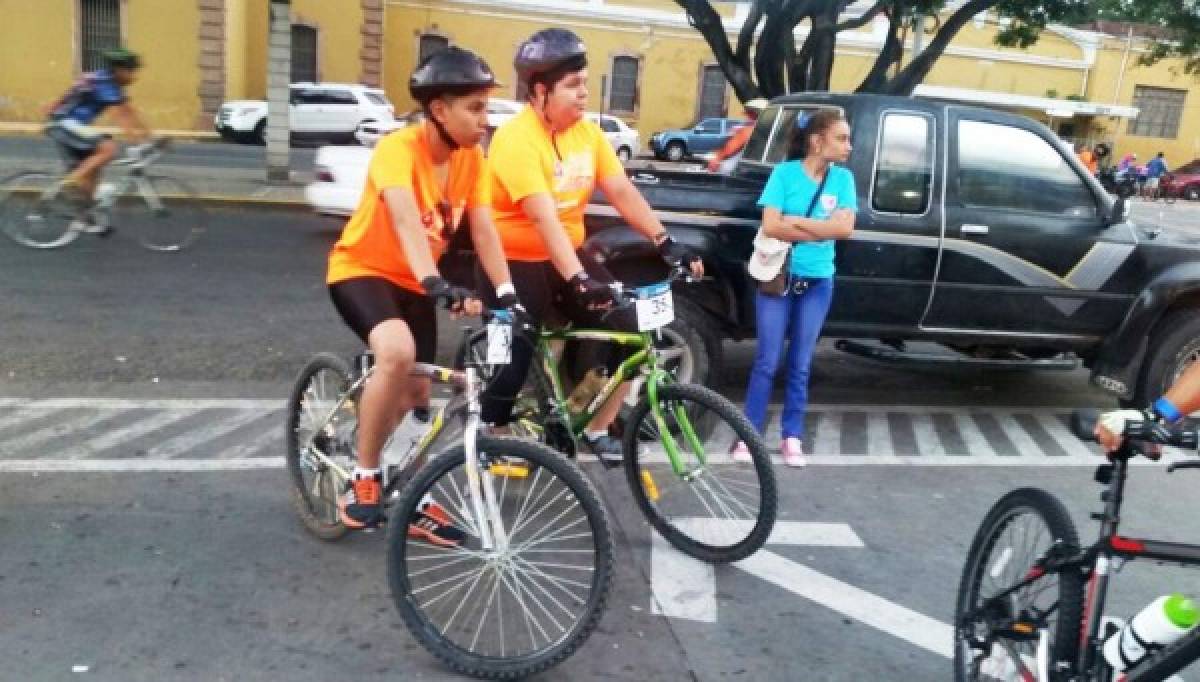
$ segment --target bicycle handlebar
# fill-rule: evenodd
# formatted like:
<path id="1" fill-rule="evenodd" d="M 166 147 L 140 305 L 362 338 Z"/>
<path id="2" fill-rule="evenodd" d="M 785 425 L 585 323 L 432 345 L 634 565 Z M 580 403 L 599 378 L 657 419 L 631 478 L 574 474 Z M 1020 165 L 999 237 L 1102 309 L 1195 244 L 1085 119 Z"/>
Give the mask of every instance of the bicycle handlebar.
<path id="1" fill-rule="evenodd" d="M 1162 428 L 1144 421 L 1126 421 L 1123 436 L 1131 440 L 1196 450 L 1200 441 L 1200 436 L 1196 429 L 1177 427 Z M 1072 415 L 1070 422 L 1071 429 L 1075 436 L 1086 442 L 1097 442 L 1094 433 L 1099 414 L 1097 410 L 1075 410 Z"/>

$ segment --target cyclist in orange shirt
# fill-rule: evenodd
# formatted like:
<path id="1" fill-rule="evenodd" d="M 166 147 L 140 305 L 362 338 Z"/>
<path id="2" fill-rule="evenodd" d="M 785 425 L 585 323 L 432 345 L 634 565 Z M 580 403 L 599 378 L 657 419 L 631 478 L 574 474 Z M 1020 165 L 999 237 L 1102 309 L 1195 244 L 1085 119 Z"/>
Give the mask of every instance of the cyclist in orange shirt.
<path id="1" fill-rule="evenodd" d="M 505 306 L 518 304 L 491 215 L 485 158 L 479 144 L 487 129 L 487 97 L 497 83 L 488 65 L 470 51 L 452 47 L 429 56 L 410 77 L 409 91 L 424 109 L 426 122 L 396 131 L 379 141 L 372 156 L 363 197 L 329 256 L 327 282 L 334 305 L 344 321 L 375 353 L 375 371 L 358 404 L 358 458 L 351 486 L 339 500 L 340 520 L 351 529 L 369 528 L 382 521 L 380 456 L 388 435 L 412 407 L 428 405 L 430 380 L 409 377 L 414 362 L 434 362 L 436 351 L 436 305 L 440 303 L 454 314 L 480 314 L 482 305 L 472 291 L 445 282 L 435 265 L 466 213 L 478 258 Z M 460 544 L 465 536 L 436 505 L 427 504 L 408 532 L 445 547 Z"/>
<path id="2" fill-rule="evenodd" d="M 584 211 L 597 186 L 631 227 L 653 241 L 665 262 L 690 265 L 696 277 L 704 272 L 699 256 L 670 237 L 642 196 L 633 185 L 598 125 L 584 119 L 588 101 L 586 48 L 579 38 L 566 29 L 547 29 L 536 33 L 521 45 L 513 62 L 519 79 L 528 86 L 528 104 L 519 115 L 497 128 L 489 148 L 493 212 L 517 293 L 529 315 L 536 323 L 555 308 L 572 321 L 591 327 L 604 326 L 601 311 L 614 303 L 612 275 L 594 258 L 577 251 L 585 239 Z M 533 350 L 529 343 L 513 345 L 511 363 L 501 370 L 482 396 L 482 419 L 501 427 L 510 421 L 514 396 L 523 384 Z M 583 437 L 592 452 L 612 463 L 622 457 L 620 442 L 606 432 L 618 412 L 624 393 L 619 393 L 594 417 Z M 483 298 L 491 306 L 495 302 L 485 288 Z M 609 358 L 609 369 L 616 365 L 615 359 Z"/>

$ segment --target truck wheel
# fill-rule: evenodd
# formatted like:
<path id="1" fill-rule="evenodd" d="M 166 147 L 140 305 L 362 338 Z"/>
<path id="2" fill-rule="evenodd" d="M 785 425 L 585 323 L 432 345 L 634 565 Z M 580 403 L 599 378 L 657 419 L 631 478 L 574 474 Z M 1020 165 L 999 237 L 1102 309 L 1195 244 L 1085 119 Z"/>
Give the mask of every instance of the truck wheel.
<path id="1" fill-rule="evenodd" d="M 684 159 L 686 152 L 684 143 L 679 141 L 673 141 L 666 146 L 666 157 L 668 161 L 674 162 L 678 162 Z"/>
<path id="2" fill-rule="evenodd" d="M 258 145 L 266 145 L 265 130 L 267 122 L 265 118 L 256 125 L 251 134 L 250 137 L 251 142 Z"/>
<path id="3" fill-rule="evenodd" d="M 1184 191 L 1184 197 L 1188 200 L 1193 201 L 1200 200 L 1200 186 L 1188 186 Z"/>
<path id="4" fill-rule="evenodd" d="M 1145 407 L 1166 392 L 1188 365 L 1200 358 L 1200 312 L 1192 307 L 1169 312 L 1152 337 L 1132 400 L 1124 404 L 1138 408 Z"/>
<path id="5" fill-rule="evenodd" d="M 722 338 L 717 330 L 718 326 L 710 316 L 686 299 L 675 296 L 675 320 L 663 330 L 663 345 L 682 351 L 677 360 L 674 356 L 667 360 L 667 368 L 675 373 L 681 383 L 693 383 L 714 387 L 720 383 L 719 369 L 722 365 Z"/>

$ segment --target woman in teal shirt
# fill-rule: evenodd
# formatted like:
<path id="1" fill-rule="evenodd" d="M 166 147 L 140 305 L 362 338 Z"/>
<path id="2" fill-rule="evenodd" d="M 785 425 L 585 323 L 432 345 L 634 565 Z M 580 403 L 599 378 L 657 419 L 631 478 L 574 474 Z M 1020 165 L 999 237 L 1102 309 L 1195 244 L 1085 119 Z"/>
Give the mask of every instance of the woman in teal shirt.
<path id="1" fill-rule="evenodd" d="M 781 427 L 783 440 L 781 452 L 785 465 L 804 467 L 803 440 L 810 368 L 813 352 L 832 299 L 835 249 L 834 240 L 848 238 L 853 232 L 857 202 L 854 178 L 848 169 L 834 164 L 846 162 L 851 150 L 849 126 L 839 109 L 824 108 L 799 121 L 791 160 L 776 165 L 757 204 L 763 208 L 763 230 L 766 235 L 793 244 L 788 264 L 789 286 L 783 296 L 756 293 L 758 344 L 746 396 L 745 413 L 761 433 L 765 427 L 767 406 L 785 341 L 790 340 L 786 357 L 786 392 Z M 750 461 L 750 454 L 740 442 L 733 452 L 735 461 Z"/>

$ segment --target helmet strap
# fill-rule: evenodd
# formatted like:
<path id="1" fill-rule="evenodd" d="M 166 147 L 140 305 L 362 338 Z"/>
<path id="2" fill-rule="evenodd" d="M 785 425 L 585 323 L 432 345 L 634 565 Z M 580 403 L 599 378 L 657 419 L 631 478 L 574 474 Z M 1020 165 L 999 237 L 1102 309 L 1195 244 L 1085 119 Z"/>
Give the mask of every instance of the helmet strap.
<path id="1" fill-rule="evenodd" d="M 423 104 L 423 107 L 426 119 L 434 128 L 446 146 L 452 151 L 459 149 L 461 147 L 448 132 L 442 123 L 435 118 L 432 112 L 432 100 Z"/>

